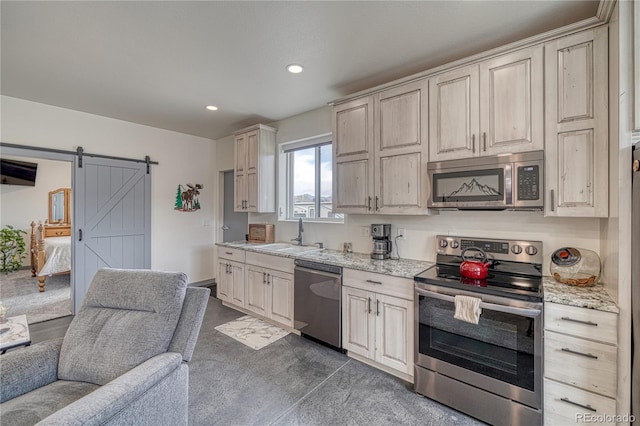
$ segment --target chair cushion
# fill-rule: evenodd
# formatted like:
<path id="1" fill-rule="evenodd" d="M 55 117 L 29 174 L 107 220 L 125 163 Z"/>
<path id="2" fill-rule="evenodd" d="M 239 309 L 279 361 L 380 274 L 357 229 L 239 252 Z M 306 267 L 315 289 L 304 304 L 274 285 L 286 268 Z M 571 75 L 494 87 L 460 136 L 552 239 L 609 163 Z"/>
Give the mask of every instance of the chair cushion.
<path id="1" fill-rule="evenodd" d="M 63 381 L 60 380 L 52 383 L 0 404 L 0 424 L 5 425 L 17 426 L 22 425 L 33 425 L 66 406 L 71 403 L 87 395 L 100 387 L 96 385 L 88 383 Z"/>
<path id="2" fill-rule="evenodd" d="M 102 269 L 96 273 L 82 305 L 69 327 L 63 341 L 58 370 L 58 379 L 80 381 L 103 385 L 152 357 L 166 351 L 173 336 L 181 311 L 187 284 L 187 276 L 181 273 L 135 270 Z"/>

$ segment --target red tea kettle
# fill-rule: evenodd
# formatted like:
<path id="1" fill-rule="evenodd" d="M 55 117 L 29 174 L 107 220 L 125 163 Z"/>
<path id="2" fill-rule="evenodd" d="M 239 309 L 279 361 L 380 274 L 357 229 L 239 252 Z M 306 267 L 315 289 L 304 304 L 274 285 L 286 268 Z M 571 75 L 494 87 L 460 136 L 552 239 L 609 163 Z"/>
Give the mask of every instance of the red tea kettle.
<path id="1" fill-rule="evenodd" d="M 475 247 L 469 247 L 461 252 L 461 256 L 463 261 L 460 265 L 460 272 L 463 277 L 475 279 L 485 279 L 488 275 L 488 269 L 492 262 L 487 260 L 486 253 L 482 249 Z M 480 259 L 476 256 L 467 256 L 467 253 L 472 251 L 480 253 L 482 256 L 481 260 L 467 260 L 470 259 Z"/>

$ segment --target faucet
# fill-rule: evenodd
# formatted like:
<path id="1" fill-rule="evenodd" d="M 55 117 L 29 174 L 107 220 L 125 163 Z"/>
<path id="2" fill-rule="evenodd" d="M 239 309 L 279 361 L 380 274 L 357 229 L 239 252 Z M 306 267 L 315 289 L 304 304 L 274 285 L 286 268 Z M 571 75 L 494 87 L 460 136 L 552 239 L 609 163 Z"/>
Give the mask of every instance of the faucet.
<path id="1" fill-rule="evenodd" d="M 302 234 L 304 231 L 302 220 L 302 218 L 299 218 L 298 227 L 298 234 L 297 238 L 292 239 L 291 241 L 297 241 L 297 245 L 300 246 L 302 246 Z"/>

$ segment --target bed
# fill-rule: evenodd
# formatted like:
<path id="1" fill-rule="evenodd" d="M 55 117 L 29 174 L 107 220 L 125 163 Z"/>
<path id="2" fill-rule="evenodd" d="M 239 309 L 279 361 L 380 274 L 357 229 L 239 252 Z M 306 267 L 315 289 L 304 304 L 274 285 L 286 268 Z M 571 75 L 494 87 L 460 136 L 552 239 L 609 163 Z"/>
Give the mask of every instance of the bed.
<path id="1" fill-rule="evenodd" d="M 46 277 L 58 274 L 70 273 L 71 265 L 71 247 L 70 226 L 45 226 L 31 222 L 31 249 L 30 247 L 31 271 L 33 276 L 38 278 L 39 291 L 44 293 L 46 285 Z"/>

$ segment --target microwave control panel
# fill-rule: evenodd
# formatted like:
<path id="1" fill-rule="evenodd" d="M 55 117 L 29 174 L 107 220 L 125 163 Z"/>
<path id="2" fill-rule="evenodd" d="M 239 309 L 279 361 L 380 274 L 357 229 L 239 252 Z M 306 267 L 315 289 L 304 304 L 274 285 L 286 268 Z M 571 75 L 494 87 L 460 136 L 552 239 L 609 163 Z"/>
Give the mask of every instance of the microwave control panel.
<path id="1" fill-rule="evenodd" d="M 517 200 L 538 200 L 540 196 L 539 193 L 540 171 L 538 165 L 528 165 L 517 167 Z"/>

